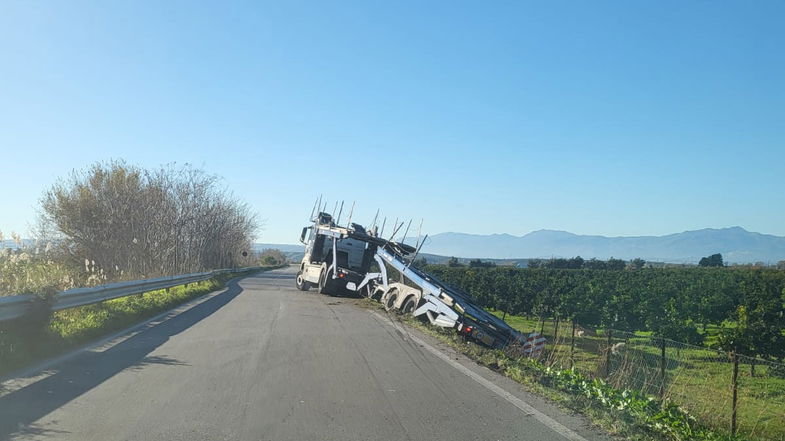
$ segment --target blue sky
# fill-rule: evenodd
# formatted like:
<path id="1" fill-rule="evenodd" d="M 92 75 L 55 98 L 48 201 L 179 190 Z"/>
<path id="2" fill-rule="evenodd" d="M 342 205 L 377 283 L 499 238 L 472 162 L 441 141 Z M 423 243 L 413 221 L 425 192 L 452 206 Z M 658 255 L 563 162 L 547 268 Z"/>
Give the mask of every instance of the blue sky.
<path id="1" fill-rule="evenodd" d="M 25 232 L 34 219 L 38 197 L 57 177 L 96 161 L 121 158 L 143 166 L 189 162 L 224 177 L 225 184 L 267 220 L 259 241 L 294 243 L 316 196 L 358 201 L 356 220 L 368 223 L 378 207 L 388 217 L 425 218 L 425 232 L 509 233 L 518 235 L 542 228 L 603 235 L 658 235 L 693 229 L 739 225 L 754 231 L 785 236 L 785 54 L 785 3 L 777 1 L 538 2 L 156 2 L 37 2 L 6 0 L 0 4 L 0 150 L 2 156 L 0 230 Z"/>

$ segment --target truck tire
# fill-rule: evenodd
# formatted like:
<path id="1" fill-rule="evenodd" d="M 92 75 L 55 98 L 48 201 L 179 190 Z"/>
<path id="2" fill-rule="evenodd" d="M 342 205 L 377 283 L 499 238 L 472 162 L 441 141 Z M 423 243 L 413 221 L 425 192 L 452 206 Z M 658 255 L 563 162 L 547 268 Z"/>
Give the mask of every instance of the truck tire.
<path id="1" fill-rule="evenodd" d="M 322 294 L 332 295 L 333 287 L 331 281 L 331 273 L 325 270 L 322 273 L 319 280 L 319 292 Z"/>
<path id="2" fill-rule="evenodd" d="M 297 272 L 296 281 L 296 288 L 302 291 L 307 291 L 311 288 L 311 283 L 305 280 L 303 276 L 302 271 Z"/>
<path id="3" fill-rule="evenodd" d="M 397 291 L 392 293 L 387 297 L 385 304 L 385 308 L 387 311 L 391 311 L 395 309 L 395 305 L 398 296 Z"/>
<path id="4" fill-rule="evenodd" d="M 401 312 L 404 314 L 412 314 L 417 308 L 417 304 L 416 297 L 414 296 L 410 296 L 410 297 L 406 299 L 402 307 L 401 308 Z"/>

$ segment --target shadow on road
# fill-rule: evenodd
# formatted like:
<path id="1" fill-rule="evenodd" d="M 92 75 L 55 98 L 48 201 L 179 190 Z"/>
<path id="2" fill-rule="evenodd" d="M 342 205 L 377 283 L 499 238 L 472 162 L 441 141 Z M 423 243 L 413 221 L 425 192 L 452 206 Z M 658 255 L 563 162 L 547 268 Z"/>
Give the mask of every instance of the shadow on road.
<path id="1" fill-rule="evenodd" d="M 294 281 L 295 275 L 294 273 L 262 273 L 261 277 L 265 279 L 289 279 L 293 281 Z"/>
<path id="2" fill-rule="evenodd" d="M 188 364 L 176 359 L 164 356 L 148 356 L 139 361 L 128 368 L 135 370 L 140 370 L 147 366 L 154 365 L 184 366 L 189 366 Z"/>
<path id="3" fill-rule="evenodd" d="M 86 352 L 53 368 L 58 371 L 49 377 L 10 393 L 0 398 L 0 440 L 8 439 L 13 435 L 50 435 L 55 438 L 61 432 L 55 429 L 35 427 L 34 422 L 90 390 L 125 369 L 142 369 L 145 365 L 160 364 L 179 366 L 186 364 L 174 359 L 148 355 L 171 337 L 180 333 L 214 313 L 242 292 L 242 288 L 238 285 L 238 279 L 228 283 L 226 291 L 160 324 L 145 330 L 103 352 Z"/>

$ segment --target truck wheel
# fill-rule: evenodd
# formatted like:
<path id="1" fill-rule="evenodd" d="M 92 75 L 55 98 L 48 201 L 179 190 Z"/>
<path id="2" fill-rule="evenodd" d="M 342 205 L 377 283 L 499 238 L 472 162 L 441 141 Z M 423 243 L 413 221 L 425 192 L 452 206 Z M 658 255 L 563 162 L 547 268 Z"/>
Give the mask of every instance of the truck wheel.
<path id="1" fill-rule="evenodd" d="M 302 291 L 307 291 L 311 288 L 311 283 L 305 280 L 303 276 L 302 271 L 297 272 L 296 281 L 296 288 Z"/>
<path id="2" fill-rule="evenodd" d="M 414 312 L 417 306 L 417 302 L 415 297 L 413 296 L 407 299 L 404 303 L 401 309 L 401 312 L 405 314 L 410 314 Z"/>
<path id="3" fill-rule="evenodd" d="M 319 281 L 319 293 L 324 294 L 332 295 L 331 278 L 331 273 L 328 271 L 324 271 L 321 275 Z"/>
<path id="4" fill-rule="evenodd" d="M 387 299 L 385 303 L 385 309 L 388 311 L 394 310 L 394 307 L 397 300 L 397 293 L 392 293 Z"/>

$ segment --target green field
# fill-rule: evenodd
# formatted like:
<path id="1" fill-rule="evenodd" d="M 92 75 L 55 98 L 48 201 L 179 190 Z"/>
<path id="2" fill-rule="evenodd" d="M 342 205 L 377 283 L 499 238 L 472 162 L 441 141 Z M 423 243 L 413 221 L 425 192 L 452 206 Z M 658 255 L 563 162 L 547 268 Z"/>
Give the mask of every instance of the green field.
<path id="1" fill-rule="evenodd" d="M 666 344 L 664 393 L 666 398 L 678 404 L 701 421 L 715 428 L 728 429 L 731 421 L 732 401 L 731 381 L 733 366 L 728 355 L 707 349 L 677 344 Z M 739 367 L 737 417 L 739 433 L 754 439 L 769 440 L 785 440 L 785 378 L 771 376 L 767 365 L 755 366 L 755 376 L 751 376 L 751 365 L 745 361 Z M 662 360 L 658 341 L 641 334 L 625 334 L 616 332 L 611 345 L 623 343 L 615 353 L 611 352 L 609 382 L 615 386 L 641 390 L 652 396 L 658 396 L 663 381 L 660 372 Z M 605 378 L 608 342 L 607 334 L 583 330 L 583 335 L 576 338 L 573 359 L 575 368 L 584 373 Z M 568 368 L 571 364 L 570 349 L 571 323 L 561 323 L 554 346 L 554 320 L 546 320 L 543 333 L 547 340 L 546 349 L 541 358 L 545 363 Z M 507 315 L 505 319 L 511 326 L 526 333 L 541 329 L 539 320 Z M 492 311 L 496 316 L 503 317 L 500 311 Z"/>

